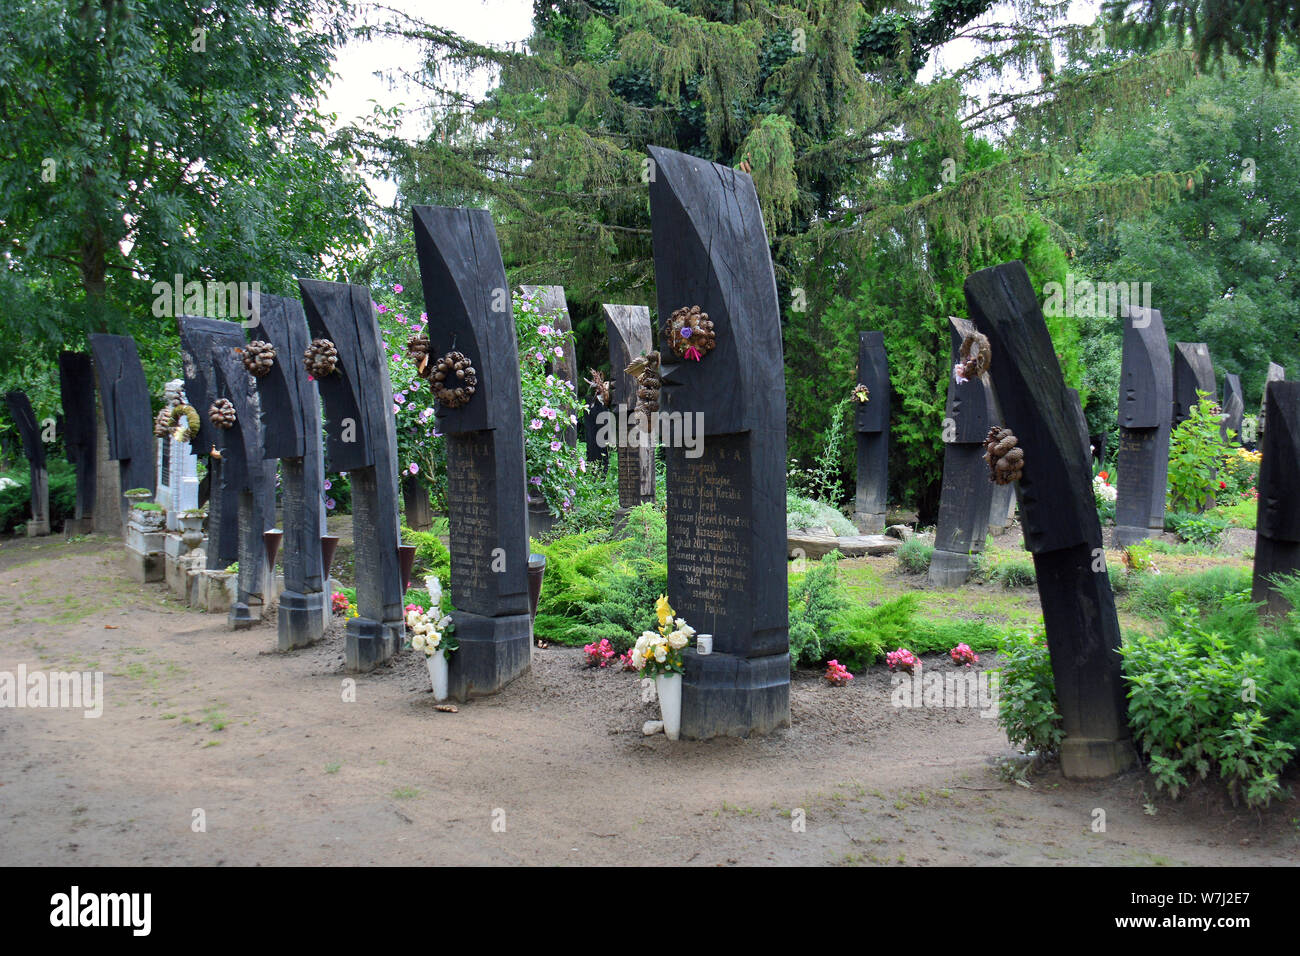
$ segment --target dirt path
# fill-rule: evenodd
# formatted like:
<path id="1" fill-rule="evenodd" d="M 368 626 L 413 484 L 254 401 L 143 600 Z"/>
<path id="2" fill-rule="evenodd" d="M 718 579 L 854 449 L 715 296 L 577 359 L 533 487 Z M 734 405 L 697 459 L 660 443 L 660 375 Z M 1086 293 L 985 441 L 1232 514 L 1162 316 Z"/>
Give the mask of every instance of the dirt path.
<path id="1" fill-rule="evenodd" d="M 0 671 L 103 669 L 107 704 L 98 720 L 67 709 L 0 709 L 0 865 L 29 864 L 760 864 L 1194 864 L 1293 865 L 1300 860 L 1300 802 L 1261 814 L 1227 810 L 1213 791 L 1175 803 L 1146 795 L 1141 774 L 1094 786 L 1072 783 L 1051 772 L 1027 789 L 1001 781 L 989 763 L 1007 747 L 994 722 L 969 709 L 894 710 L 887 673 L 878 667 L 839 690 L 801 673 L 792 687 L 793 728 L 770 738 L 677 744 L 639 732 L 656 707 L 642 702 L 634 675 L 582 669 L 580 651 L 556 648 L 536 652 L 533 672 L 499 695 L 447 714 L 434 711 L 423 662 L 406 653 L 393 667 L 355 679 L 355 702 L 346 702 L 340 634 L 291 656 L 274 653 L 271 625 L 235 634 L 223 619 L 185 610 L 158 585 L 136 586 L 123 575 L 118 541 L 94 538 L 70 544 L 51 539 L 0 543 Z M 1096 807 L 1106 811 L 1106 832 L 1091 830 Z M 195 832 L 196 811 L 201 811 L 207 832 Z"/>

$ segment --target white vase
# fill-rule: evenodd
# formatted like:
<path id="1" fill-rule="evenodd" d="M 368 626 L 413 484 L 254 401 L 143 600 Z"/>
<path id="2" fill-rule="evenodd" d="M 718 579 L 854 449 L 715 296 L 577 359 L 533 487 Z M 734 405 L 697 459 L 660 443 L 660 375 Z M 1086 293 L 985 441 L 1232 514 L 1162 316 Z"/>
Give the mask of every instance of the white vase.
<path id="1" fill-rule="evenodd" d="M 426 656 L 426 662 L 431 679 L 434 699 L 439 702 L 445 700 L 448 696 L 448 687 L 449 679 L 448 664 L 444 650 L 439 650 L 431 656 Z"/>
<path id="2" fill-rule="evenodd" d="M 682 675 L 674 673 L 656 676 L 656 692 L 660 703 L 661 715 L 664 725 L 664 732 L 669 740 L 678 740 L 681 722 Z"/>

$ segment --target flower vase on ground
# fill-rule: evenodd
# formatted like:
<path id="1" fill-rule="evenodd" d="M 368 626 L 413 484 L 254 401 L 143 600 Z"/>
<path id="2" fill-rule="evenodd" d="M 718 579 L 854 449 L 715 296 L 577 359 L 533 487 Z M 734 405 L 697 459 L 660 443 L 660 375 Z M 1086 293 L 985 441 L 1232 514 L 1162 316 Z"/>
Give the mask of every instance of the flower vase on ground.
<path id="1" fill-rule="evenodd" d="M 656 678 L 656 692 L 659 699 L 661 716 L 664 726 L 664 732 L 669 740 L 678 740 L 681 723 L 682 677 L 680 673 L 659 674 Z"/>
<path id="2" fill-rule="evenodd" d="M 426 657 L 426 662 L 431 679 L 434 699 L 438 702 L 446 700 L 448 696 L 449 680 L 448 663 L 445 650 L 439 649 L 433 654 Z"/>

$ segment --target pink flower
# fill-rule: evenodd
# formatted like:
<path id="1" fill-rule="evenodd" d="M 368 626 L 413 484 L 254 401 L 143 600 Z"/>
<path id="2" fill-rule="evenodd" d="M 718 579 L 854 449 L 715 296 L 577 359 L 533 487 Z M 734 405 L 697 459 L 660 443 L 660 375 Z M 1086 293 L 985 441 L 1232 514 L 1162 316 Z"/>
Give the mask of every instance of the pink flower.
<path id="1" fill-rule="evenodd" d="M 541 430 L 543 423 L 538 419 L 535 418 L 530 421 L 530 428 L 533 430 Z"/>
<path id="2" fill-rule="evenodd" d="M 562 446 L 559 441 L 552 441 L 550 445 L 550 449 L 552 452 L 556 452 L 560 451 Z"/>
<path id="3" fill-rule="evenodd" d="M 403 292 L 403 286 L 400 284 L 394 284 L 393 289 L 394 293 L 398 293 L 399 294 Z"/>
<path id="4" fill-rule="evenodd" d="M 564 351 L 561 346 L 556 346 L 553 350 L 555 355 L 558 357 L 564 357 Z"/>
<path id="5" fill-rule="evenodd" d="M 538 333 L 543 336 L 547 336 L 551 334 L 552 331 L 549 325 L 544 324 L 538 327 Z"/>
<path id="6" fill-rule="evenodd" d="M 382 314 L 388 312 L 388 307 L 383 304 L 377 304 L 376 307 L 378 312 Z"/>
<path id="7" fill-rule="evenodd" d="M 332 482 L 327 479 L 324 482 L 323 489 L 329 491 L 332 487 Z"/>
<path id="8" fill-rule="evenodd" d="M 540 351 L 534 352 L 536 360 L 540 361 L 544 361 L 544 354 Z"/>
<path id="9" fill-rule="evenodd" d="M 406 400 L 406 396 L 401 392 L 399 392 L 394 395 L 394 401 L 399 404 L 404 404 Z"/>
<path id="10" fill-rule="evenodd" d="M 420 469 L 418 463 L 414 462 L 410 462 L 408 466 L 408 470 L 411 475 L 415 475 L 419 473 Z"/>

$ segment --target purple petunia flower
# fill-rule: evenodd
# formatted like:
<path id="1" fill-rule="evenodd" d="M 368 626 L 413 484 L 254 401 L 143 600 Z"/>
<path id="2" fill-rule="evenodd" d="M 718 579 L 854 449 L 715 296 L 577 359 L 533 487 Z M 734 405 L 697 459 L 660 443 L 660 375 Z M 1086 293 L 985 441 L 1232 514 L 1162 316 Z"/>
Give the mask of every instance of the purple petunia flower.
<path id="1" fill-rule="evenodd" d="M 562 446 L 559 441 L 552 441 L 550 445 L 551 452 L 556 452 L 560 451 Z"/>

